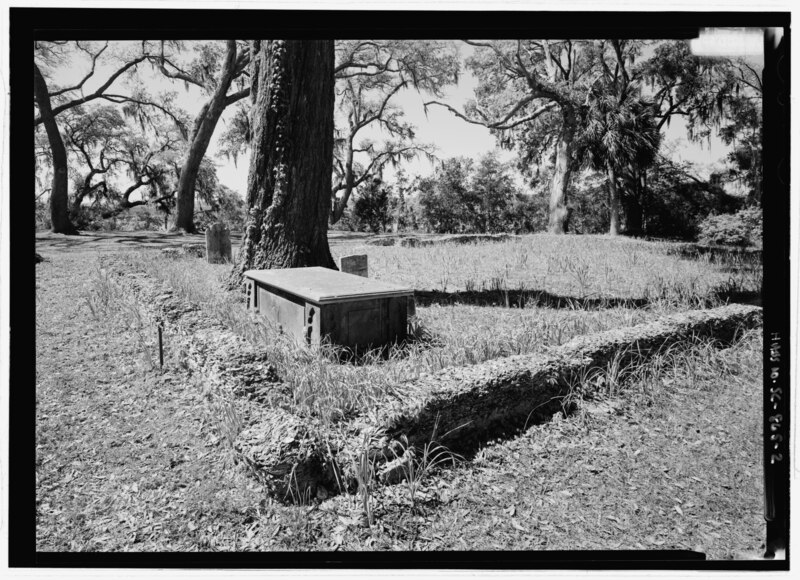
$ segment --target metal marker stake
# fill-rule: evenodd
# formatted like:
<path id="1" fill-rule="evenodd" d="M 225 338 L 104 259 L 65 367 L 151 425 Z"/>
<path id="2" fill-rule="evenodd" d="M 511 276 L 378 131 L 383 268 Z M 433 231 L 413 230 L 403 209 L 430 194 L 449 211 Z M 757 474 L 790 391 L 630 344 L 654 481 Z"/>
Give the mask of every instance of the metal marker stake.
<path id="1" fill-rule="evenodd" d="M 163 349 L 162 330 L 162 326 L 160 323 L 158 326 L 159 354 L 160 362 L 160 366 L 163 370 Z"/>

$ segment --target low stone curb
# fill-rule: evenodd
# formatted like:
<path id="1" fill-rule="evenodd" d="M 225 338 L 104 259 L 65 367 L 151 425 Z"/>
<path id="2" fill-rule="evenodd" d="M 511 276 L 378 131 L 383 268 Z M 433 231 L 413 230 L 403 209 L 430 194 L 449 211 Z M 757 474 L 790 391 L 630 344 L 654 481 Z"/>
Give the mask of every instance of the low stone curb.
<path id="1" fill-rule="evenodd" d="M 156 324 L 163 324 L 167 331 L 180 336 L 181 362 L 193 371 L 203 374 L 203 379 L 223 384 L 239 396 L 252 396 L 268 385 L 273 385 L 278 382 L 276 370 L 264 354 L 245 339 L 235 334 L 220 322 L 202 313 L 197 306 L 175 296 L 173 291 L 141 270 L 130 271 L 113 256 L 101 257 L 101 266 L 115 275 L 115 281 L 131 290 L 150 311 Z M 167 344 L 167 348 L 175 346 Z"/>
<path id="2" fill-rule="evenodd" d="M 404 398 L 388 400 L 376 416 L 360 416 L 331 430 L 313 418 L 292 413 L 275 371 L 263 353 L 191 304 L 175 297 L 171 291 L 142 271 L 130 271 L 106 256 L 101 263 L 150 308 L 154 318 L 182 337 L 183 360 L 204 379 L 256 401 L 248 407 L 247 426 L 237 437 L 233 447 L 242 461 L 282 500 L 307 493 L 325 495 L 355 488 L 355 463 L 361 453 L 368 453 L 381 480 L 396 480 L 405 462 L 404 448 L 435 440 L 455 451 L 482 441 L 500 430 L 521 428 L 538 405 L 568 393 L 573 379 L 593 368 L 602 368 L 622 351 L 621 364 L 634 357 L 645 359 L 660 349 L 691 342 L 691 337 L 712 337 L 722 344 L 730 343 L 738 330 L 759 326 L 762 319 L 761 307 L 735 305 L 668 316 L 651 323 L 578 337 L 547 355 L 538 354 L 518 355 L 464 367 L 448 368 L 403 384 Z M 363 450 L 364 433 L 372 435 L 369 449 Z M 254 391 L 267 394 L 263 399 L 253 396 Z"/>
<path id="3" fill-rule="evenodd" d="M 181 247 L 165 248 L 161 250 L 162 255 L 168 257 L 177 258 L 187 256 L 198 258 L 206 258 L 206 249 L 204 244 L 192 243 L 181 244 Z"/>
<path id="4" fill-rule="evenodd" d="M 405 445 L 399 445 L 400 437 L 406 438 L 409 445 L 421 446 L 432 439 L 456 452 L 485 440 L 500 431 L 518 429 L 526 423 L 535 409 L 552 399 L 565 396 L 576 379 L 592 369 L 603 369 L 616 356 L 623 365 L 633 359 L 645 360 L 663 348 L 690 345 L 694 338 L 713 338 L 721 345 L 729 344 L 740 330 L 759 326 L 762 320 L 761 308 L 741 304 L 677 314 L 650 323 L 575 338 L 547 356 L 538 354 L 518 355 L 465 367 L 449 368 L 405 384 L 408 395 L 401 403 L 389 400 L 377 416 L 356 418 L 339 432 L 321 435 L 320 426 L 302 423 L 291 417 L 271 415 L 242 433 L 236 443 L 236 448 L 253 468 L 271 478 L 277 490 L 292 487 L 315 492 L 320 485 L 335 493 L 336 488 L 352 489 L 355 476 L 352 465 L 360 453 L 364 432 L 375 434 L 373 446 L 368 451 L 380 476 L 391 480 Z"/>
<path id="5" fill-rule="evenodd" d="M 435 374 L 421 377 L 413 384 L 413 391 L 424 394 L 399 408 L 385 411 L 377 418 L 389 437 L 396 437 L 404 433 L 412 444 L 429 440 L 435 428 L 439 442 L 458 448 L 457 439 L 480 437 L 482 433 L 494 430 L 506 423 L 513 424 L 550 398 L 565 395 L 576 378 L 595 368 L 605 369 L 614 356 L 622 366 L 634 359 L 645 360 L 660 350 L 683 343 L 690 344 L 693 338 L 713 338 L 722 345 L 729 344 L 739 330 L 758 326 L 762 319 L 762 308 L 743 305 L 731 305 L 718 308 L 686 312 L 665 317 L 654 322 L 576 337 L 547 356 L 534 354 L 513 356 L 467 367 L 446 369 Z"/>
<path id="6" fill-rule="evenodd" d="M 449 235 L 431 239 L 427 239 L 412 237 L 402 238 L 399 242 L 402 247 L 423 247 L 446 244 L 465 244 L 483 242 L 497 242 L 506 241 L 515 238 L 515 235 L 502 233 L 504 234 L 471 234 Z"/>

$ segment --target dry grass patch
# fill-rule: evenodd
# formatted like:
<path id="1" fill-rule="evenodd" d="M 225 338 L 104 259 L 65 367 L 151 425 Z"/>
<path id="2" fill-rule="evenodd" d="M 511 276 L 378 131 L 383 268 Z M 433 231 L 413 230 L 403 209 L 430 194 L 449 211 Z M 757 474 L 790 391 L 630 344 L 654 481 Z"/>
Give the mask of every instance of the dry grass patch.
<path id="1" fill-rule="evenodd" d="M 483 307 L 463 305 L 418 307 L 415 325 L 427 339 L 393 347 L 386 357 L 377 352 L 367 354 L 356 364 L 341 364 L 336 349 L 323 349 L 318 352 L 296 345 L 261 316 L 254 315 L 246 310 L 242 295 L 225 291 L 224 286 L 230 267 L 187 258 L 167 258 L 151 253 L 126 257 L 130 268 L 144 268 L 149 275 L 164 282 L 181 296 L 267 352 L 269 360 L 277 367 L 279 377 L 291 392 L 298 413 L 314 415 L 326 423 L 334 423 L 360 412 L 368 413 L 388 397 L 403 396 L 395 390 L 399 384 L 448 367 L 469 365 L 504 356 L 541 351 L 561 344 L 578 335 L 644 322 L 657 316 L 653 310 L 614 308 L 602 310 L 564 310 L 532 307 L 520 308 Z M 664 306 L 659 313 L 671 310 Z"/>
<path id="2" fill-rule="evenodd" d="M 744 291 L 759 291 L 763 272 L 757 258 L 737 255 L 717 260 L 710 255 L 698 256 L 697 260 L 681 259 L 674 250 L 676 243 L 652 242 L 621 237 L 533 234 L 502 242 L 470 244 L 446 244 L 419 248 L 363 246 L 333 247 L 333 253 L 366 253 L 369 257 L 370 277 L 409 285 L 416 289 L 446 292 L 503 288 L 507 290 L 544 291 L 558 295 L 580 298 L 595 297 L 665 299 L 687 305 L 696 304 L 698 298 L 707 297 L 723 286 Z"/>
<path id="3" fill-rule="evenodd" d="M 372 501 L 377 523 L 370 531 L 350 526 L 341 547 L 350 550 L 365 549 L 364 542 L 371 539 L 371 549 L 391 549 L 401 537 L 407 550 L 472 550 L 679 549 L 703 551 L 710 559 L 741 559 L 761 556 L 764 536 L 760 427 L 761 383 L 761 329 L 749 331 L 731 348 L 720 350 L 703 341 L 682 354 L 668 353 L 637 370 L 638 378 L 619 391 L 612 387 L 592 399 L 581 400 L 576 412 L 533 427 L 515 440 L 491 442 L 471 462 L 432 474 L 416 490 L 416 511 L 403 485 L 377 488 Z M 328 503 L 345 508 L 346 497 Z"/>
<path id="4" fill-rule="evenodd" d="M 712 558 L 754 555 L 763 536 L 760 452 L 761 342 L 757 332 L 725 351 L 701 347 L 694 353 L 668 358 L 625 390 L 608 388 L 608 397 L 585 402 L 581 411 L 557 422 L 537 425 L 515 440 L 488 446 L 473 463 L 445 470 L 427 469 L 414 485 L 377 485 L 368 491 L 374 524 L 364 528 L 360 515 L 364 498 L 342 496 L 308 507 L 284 507 L 271 502 L 262 486 L 231 465 L 225 424 L 236 430 L 224 392 L 208 391 L 172 358 L 165 373 L 152 369 L 141 349 L 143 344 L 153 354 L 156 340 L 145 307 L 130 300 L 118 310 L 140 309 L 141 324 L 126 314 L 117 320 L 110 309 L 92 318 L 86 293 L 98 282 L 90 254 L 66 255 L 37 266 L 37 549 L 46 550 L 152 551 L 157 550 L 342 550 L 683 548 L 703 550 Z M 194 294 L 199 304 L 257 340 L 261 322 L 248 319 L 239 301 L 202 303 L 202 296 L 220 297 L 215 274 L 224 270 L 194 259 L 167 275 L 191 289 L 208 284 L 209 292 Z M 476 317 L 483 311 L 502 319 L 485 324 L 484 332 L 505 327 L 519 333 L 538 316 L 514 327 L 516 319 L 528 312 L 474 307 Z M 327 372 L 380 373 L 403 361 L 377 362 L 367 366 L 335 365 L 320 358 L 316 363 Z M 309 364 L 275 341 L 264 344 L 301 373 Z M 438 316 L 453 316 L 452 336 L 460 334 L 459 308 L 440 307 Z M 603 314 L 577 311 L 563 313 L 578 319 Z M 330 385 L 343 383 L 336 374 L 328 374 Z M 123 294 L 110 298 L 109 304 L 131 298 Z M 152 259 L 151 267 L 163 270 L 164 265 Z M 445 317 L 434 322 L 446 329 Z M 464 309 L 464 321 L 474 315 Z"/>

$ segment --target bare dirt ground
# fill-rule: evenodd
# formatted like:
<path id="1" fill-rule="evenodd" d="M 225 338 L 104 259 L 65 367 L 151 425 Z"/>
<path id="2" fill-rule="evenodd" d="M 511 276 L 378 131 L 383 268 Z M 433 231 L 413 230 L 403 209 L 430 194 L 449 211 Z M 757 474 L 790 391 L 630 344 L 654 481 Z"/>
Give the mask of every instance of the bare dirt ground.
<path id="1" fill-rule="evenodd" d="M 679 371 L 656 392 L 630 392 L 597 402 L 570 417 L 534 427 L 519 438 L 490 445 L 473 460 L 428 478 L 417 495 L 418 505 L 412 509 L 405 485 L 385 486 L 375 491 L 376 526 L 365 528 L 359 524 L 355 499 L 344 495 L 308 506 L 285 506 L 267 497 L 262 487 L 236 465 L 217 432 L 215 410 L 208 407 L 197 384 L 176 364 L 161 372 L 146 368 L 133 330 L 116 321 L 93 320 L 84 298 L 99 253 L 146 247 L 154 249 L 202 242 L 204 237 L 151 233 L 87 234 L 76 238 L 37 233 L 37 251 L 48 260 L 36 266 L 36 399 L 37 547 L 39 551 L 438 550 L 685 549 L 702 551 L 710 558 L 745 558 L 760 555 L 764 533 L 760 430 L 761 380 L 760 343 L 752 341 L 721 352 L 713 362 Z M 364 240 L 331 233 L 332 245 Z"/>

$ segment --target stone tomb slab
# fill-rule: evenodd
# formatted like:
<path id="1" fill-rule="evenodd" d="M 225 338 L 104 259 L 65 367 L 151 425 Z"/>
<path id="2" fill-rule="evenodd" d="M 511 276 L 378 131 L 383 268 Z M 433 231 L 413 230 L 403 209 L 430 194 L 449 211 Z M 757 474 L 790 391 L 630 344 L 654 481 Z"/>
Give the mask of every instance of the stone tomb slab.
<path id="1" fill-rule="evenodd" d="M 245 272 L 249 308 L 262 314 L 298 341 L 316 347 L 326 338 L 332 343 L 353 349 L 378 348 L 406 338 L 409 297 L 413 296 L 413 290 L 402 286 L 321 267 L 263 270 L 252 270 Z"/>

